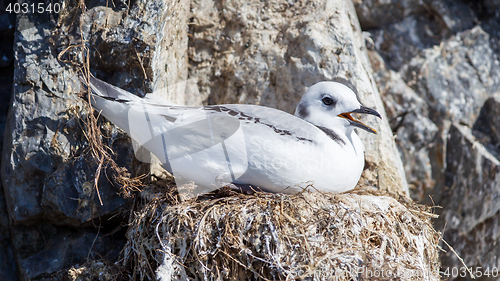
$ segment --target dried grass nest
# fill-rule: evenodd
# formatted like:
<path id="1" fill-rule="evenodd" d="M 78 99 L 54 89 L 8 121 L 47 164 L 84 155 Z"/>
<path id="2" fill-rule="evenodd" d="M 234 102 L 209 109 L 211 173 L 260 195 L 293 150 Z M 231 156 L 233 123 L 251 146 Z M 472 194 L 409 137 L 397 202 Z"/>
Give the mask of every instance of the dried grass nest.
<path id="1" fill-rule="evenodd" d="M 131 270 L 129 274 L 133 280 L 362 280 L 439 280 L 439 260 L 438 255 L 440 234 L 434 230 L 430 219 L 435 216 L 429 212 L 429 208 L 402 200 L 380 195 L 379 191 L 356 190 L 342 194 L 306 192 L 295 195 L 257 193 L 249 195 L 228 192 L 210 195 L 183 202 L 173 202 L 171 195 L 162 195 L 151 200 L 136 214 L 127 234 L 128 242 L 124 250 L 124 265 Z"/>

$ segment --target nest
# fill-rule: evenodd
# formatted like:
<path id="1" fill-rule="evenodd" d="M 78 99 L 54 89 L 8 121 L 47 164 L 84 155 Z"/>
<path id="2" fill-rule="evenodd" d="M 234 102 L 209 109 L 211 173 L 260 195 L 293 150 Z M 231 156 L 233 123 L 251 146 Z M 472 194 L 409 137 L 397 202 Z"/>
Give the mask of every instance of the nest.
<path id="1" fill-rule="evenodd" d="M 153 199 L 136 215 L 128 232 L 128 243 L 125 248 L 125 266 L 131 270 L 131 278 L 143 280 L 259 280 L 439 280 L 438 242 L 440 237 L 431 224 L 432 215 L 427 207 L 406 202 L 401 203 L 389 196 L 376 196 L 364 190 L 341 194 L 309 192 L 293 195 L 256 193 L 252 195 L 236 194 L 214 194 L 180 203 L 172 202 L 172 197 L 167 195 Z"/>

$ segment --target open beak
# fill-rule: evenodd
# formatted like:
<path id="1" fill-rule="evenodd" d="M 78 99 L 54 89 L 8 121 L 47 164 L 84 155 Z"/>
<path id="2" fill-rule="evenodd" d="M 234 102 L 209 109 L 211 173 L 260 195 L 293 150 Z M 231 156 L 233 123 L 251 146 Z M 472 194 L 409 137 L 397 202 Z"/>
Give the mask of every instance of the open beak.
<path id="1" fill-rule="evenodd" d="M 374 129 L 366 125 L 359 121 L 354 119 L 351 115 L 353 113 L 370 114 L 378 117 L 381 118 L 381 115 L 376 111 L 372 109 L 362 106 L 358 109 L 354 110 L 353 111 L 340 114 L 338 116 L 343 118 L 347 120 L 352 125 L 367 131 L 371 133 L 376 133 L 378 132 Z"/>

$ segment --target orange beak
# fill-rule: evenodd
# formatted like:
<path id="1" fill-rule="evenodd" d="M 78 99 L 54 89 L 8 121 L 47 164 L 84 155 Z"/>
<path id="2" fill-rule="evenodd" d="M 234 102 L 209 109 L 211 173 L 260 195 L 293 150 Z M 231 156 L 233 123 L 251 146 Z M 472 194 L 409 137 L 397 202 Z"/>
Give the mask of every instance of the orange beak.
<path id="1" fill-rule="evenodd" d="M 338 116 L 345 119 L 349 121 L 350 125 L 357 127 L 372 133 L 376 133 L 378 132 L 374 129 L 370 127 L 355 119 L 350 115 L 353 113 L 357 113 L 374 115 L 380 118 L 381 118 L 381 115 L 376 111 L 372 109 L 362 106 L 360 108 L 353 111 L 340 114 Z"/>

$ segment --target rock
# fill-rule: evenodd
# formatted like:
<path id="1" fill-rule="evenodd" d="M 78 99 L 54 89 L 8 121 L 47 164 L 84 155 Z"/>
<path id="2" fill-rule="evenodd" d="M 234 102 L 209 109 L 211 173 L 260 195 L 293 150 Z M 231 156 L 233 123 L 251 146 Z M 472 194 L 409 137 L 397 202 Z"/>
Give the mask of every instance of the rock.
<path id="1" fill-rule="evenodd" d="M 15 20 L 15 14 L 2 13 L 0 16 L 0 156 L 2 150 L 6 119 L 11 98 L 13 74 L 14 70 L 13 63 L 14 52 L 13 51 L 13 44 Z M 11 241 L 10 224 L 2 183 L 0 181 L 0 280 L 18 280 L 17 271 L 13 249 Z"/>
<path id="2" fill-rule="evenodd" d="M 497 196 L 500 192 L 500 161 L 493 155 L 482 145 L 476 141 L 469 127 L 457 124 L 452 124 L 449 131 L 449 138 L 447 144 L 447 150 L 445 180 L 445 187 L 442 198 L 441 203 L 443 207 L 442 216 L 438 221 L 440 226 L 444 226 L 444 222 L 448 222 L 447 229 L 453 231 L 457 231 L 462 234 L 470 231 L 477 225 L 496 214 L 500 209 L 500 202 L 497 202 Z M 462 204 L 456 205 L 458 201 Z"/>
<path id="3" fill-rule="evenodd" d="M 499 128 L 500 120 L 500 91 L 498 97 L 493 97 L 486 100 L 480 112 L 479 116 L 474 124 L 473 128 L 473 132 L 476 138 L 480 139 L 480 142 L 484 144 L 492 153 L 500 155 L 500 126 Z"/>
<path id="4" fill-rule="evenodd" d="M 13 75 L 13 61 L 14 57 L 13 44 L 14 38 L 15 14 L 3 13 L 0 16 L 0 93 L 0 153 L 2 151 L 4 131 L 6 120 L 8 110 L 11 98 Z"/>
<path id="5" fill-rule="evenodd" d="M 447 144 L 445 183 L 446 188 L 442 192 L 444 193 L 439 203 L 442 208 L 440 212 L 440 217 L 436 222 L 436 229 L 444 229 L 444 239 L 453 246 L 466 262 L 467 266 L 496 267 L 500 265 L 492 256 L 498 251 L 492 246 L 500 240 L 497 233 L 500 204 L 497 199 L 500 192 L 500 160 L 490 153 L 483 145 L 476 141 L 469 127 L 457 124 L 451 124 L 449 132 L 449 138 Z M 443 255 L 443 264 L 449 266 L 461 266 L 460 263 L 452 253 L 449 252 Z M 492 235 L 482 236 L 489 232 Z M 469 241 L 474 241 L 473 246 Z"/>
<path id="6" fill-rule="evenodd" d="M 443 29 L 446 29 L 448 34 L 453 34 L 457 32 L 461 32 L 466 30 L 471 29 L 476 25 L 477 21 L 477 17 L 474 11 L 471 7 L 474 3 L 467 3 L 467 1 L 441 0 L 423 0 L 426 4 L 426 10 L 430 12 L 428 16 L 432 16 L 436 17 L 440 24 Z"/>
<path id="7" fill-rule="evenodd" d="M 425 15 L 419 14 L 415 14 L 404 18 L 401 22 L 388 25 L 382 28 L 370 31 L 373 38 L 374 44 L 377 51 L 384 59 L 389 68 L 398 71 L 413 58 L 418 55 L 424 50 L 440 43 L 439 38 L 443 38 L 445 33 L 440 27 L 439 23 L 435 18 L 430 20 Z"/>
<path id="8" fill-rule="evenodd" d="M 362 29 L 367 30 L 380 28 L 384 29 L 390 26 L 397 28 L 403 35 L 403 30 L 408 23 L 403 22 L 410 18 L 419 18 L 424 25 L 415 26 L 411 30 L 421 35 L 427 33 L 429 35 L 429 21 L 436 27 L 449 34 L 472 28 L 475 25 L 476 17 L 474 13 L 470 8 L 471 4 L 461 1 L 460 2 L 449 0 L 418 0 L 414 1 L 410 0 L 353 0 Z M 494 6 L 494 4 L 486 4 L 485 6 L 489 7 Z M 415 38 L 416 33 L 408 35 Z M 423 30 L 418 28 L 424 26 Z"/>
<path id="9" fill-rule="evenodd" d="M 5 125 L 7 121 L 7 115 L 11 99 L 12 88 L 13 74 L 13 65 L 10 67 L 0 68 L 0 151 L 2 150 L 4 137 L 5 133 Z"/>
<path id="10" fill-rule="evenodd" d="M 105 3 L 98 2 L 88 8 L 89 10 L 82 14 L 82 31 L 92 47 L 92 68 L 109 83 L 131 91 L 139 95 L 143 95 L 152 91 L 176 103 L 185 104 L 183 92 L 173 92 L 171 86 L 187 79 L 187 16 L 189 7 L 187 1 L 176 1 L 158 0 L 156 1 L 137 1 L 129 6 L 124 4 L 114 8 L 106 7 Z M 72 27 L 69 22 L 67 27 Z"/>
<path id="11" fill-rule="evenodd" d="M 5 204 L 5 200 L 3 190 L 0 190 L 0 280 L 11 280 L 13 281 L 18 280 L 17 271 L 17 267 L 15 262 L 15 258 L 11 241 L 11 235 L 10 230 L 9 219 L 7 211 Z M 2 187 L 0 182 L 0 188 Z"/>
<path id="12" fill-rule="evenodd" d="M 471 30 L 459 33 L 446 41 L 440 46 L 425 51 L 423 57 L 414 58 L 405 70 L 405 80 L 411 83 L 415 83 L 413 87 L 422 95 L 431 108 L 434 121 L 438 122 L 443 119 L 447 119 L 472 126 L 477 117 L 484 102 L 500 85 L 500 64 L 489 43 L 489 36 L 478 26 Z"/>
<path id="13" fill-rule="evenodd" d="M 500 158 L 498 139 L 500 74 L 499 15 L 495 6 L 497 1 L 424 1 L 429 9 L 424 12 L 412 14 L 399 21 L 370 30 L 375 51 L 369 54 L 375 72 L 374 76 L 380 89 L 403 160 L 410 186 L 415 188 L 412 197 L 426 203 L 441 206 L 437 211 L 441 216 L 436 222 L 436 229 L 444 231 L 444 238 L 464 260 L 468 267 L 483 269 L 499 268 L 497 246 L 499 241 L 498 228 L 499 207 L 497 202 Z M 442 255 L 442 271 L 464 266 L 452 251 L 443 246 L 447 253 Z"/>
<path id="14" fill-rule="evenodd" d="M 486 12 L 490 14 L 495 14 L 499 12 L 498 8 L 500 8 L 500 0 L 484 0 L 480 2 L 484 7 Z"/>
<path id="15" fill-rule="evenodd" d="M 429 158 L 432 168 L 433 178 L 437 180 L 433 189 L 426 193 L 432 195 L 435 202 L 439 202 L 442 195 L 441 189 L 444 185 L 444 171 L 446 167 L 445 158 L 447 153 L 445 149 L 447 140 L 448 128 L 450 122 L 460 123 L 472 127 L 475 122 L 484 103 L 500 85 L 500 64 L 489 44 L 488 35 L 479 26 L 471 30 L 459 33 L 443 43 L 438 47 L 426 50 L 423 57 L 415 57 L 408 66 L 404 68 L 404 78 L 412 87 L 428 103 L 429 117 L 438 128 L 436 144 Z"/>
<path id="16" fill-rule="evenodd" d="M 69 231 L 60 231 L 59 233 L 50 238 L 46 237 L 43 249 L 27 257 L 22 258 L 18 261 L 20 266 L 20 274 L 23 280 L 31 280 L 46 276 L 62 269 L 67 269 L 74 265 L 83 263 L 89 258 L 94 258 L 105 257 L 111 261 L 117 258 L 123 244 L 112 241 L 112 237 L 105 237 L 93 231 L 81 231 L 77 232 Z"/>
<path id="17" fill-rule="evenodd" d="M 478 26 L 471 30 L 460 32 L 446 40 L 438 46 L 425 49 L 401 67 L 398 73 L 390 69 L 382 57 L 372 52 L 370 57 L 375 70 L 375 78 L 383 94 L 384 100 L 391 122 L 392 128 L 397 136 L 396 140 L 401 152 L 411 186 L 415 188 L 414 198 L 432 203 L 428 195 L 432 195 L 434 202 L 439 202 L 442 193 L 438 191 L 444 186 L 444 177 L 447 133 L 450 121 L 473 126 L 486 99 L 490 98 L 500 85 L 499 75 L 500 71 L 498 59 L 490 44 L 489 35 Z"/>
<path id="18" fill-rule="evenodd" d="M 274 3 L 265 3 L 257 1 L 230 1 L 221 6 L 212 1 L 194 1 L 191 6 L 192 16 L 190 31 L 193 36 L 189 44 L 189 52 L 190 64 L 189 77 L 198 81 L 201 96 L 206 97 L 209 104 L 228 103 L 248 103 L 274 107 L 293 114 L 296 105 L 307 88 L 317 82 L 338 77 L 347 78 L 357 89 L 360 99 L 366 106 L 373 107 L 380 112 L 384 111 L 380 96 L 372 81 L 365 45 L 352 3 L 348 1 L 326 1 Z M 384 115 L 383 121 L 363 120 L 380 132 L 376 136 L 359 133 L 366 147 L 367 168 L 361 182 L 397 192 L 406 192 L 406 183 L 400 159 L 394 144 L 389 126 Z"/>
<path id="19" fill-rule="evenodd" d="M 72 152 L 75 152 L 80 141 L 81 134 L 74 135 L 70 132 L 59 131 L 60 124 L 65 125 L 72 119 L 76 119 L 74 112 L 83 107 L 83 101 L 71 93 L 79 91 L 79 81 L 62 67 L 50 50 L 50 46 L 43 44 L 41 35 L 49 36 L 49 28 L 41 26 L 39 32 L 34 28 L 16 32 L 16 68 L 14 78 L 14 94 L 8 121 L 6 127 L 2 164 L 3 173 L 2 177 L 10 216 L 14 223 L 33 220 L 42 216 L 40 205 L 41 192 L 44 181 L 56 168 L 62 162 L 68 160 Z M 57 143 L 57 147 L 52 146 Z"/>
<path id="20" fill-rule="evenodd" d="M 500 238 L 498 230 L 500 223 L 500 216 L 496 215 L 479 224 L 470 231 L 466 233 L 453 233 L 445 234 L 444 238 L 464 260 L 467 267 L 471 268 L 477 279 L 481 280 L 481 274 L 483 280 L 494 280 L 498 278 L 498 270 L 499 266 L 498 257 L 498 242 Z M 441 259 L 442 263 L 442 267 L 441 271 L 446 272 L 448 269 L 448 277 L 452 280 L 461 280 L 458 278 L 451 278 L 453 275 L 451 271 L 454 268 L 464 268 L 463 264 L 459 261 L 457 257 L 445 247 L 446 253 L 442 254 Z M 489 274 L 489 279 L 487 278 Z"/>
<path id="21" fill-rule="evenodd" d="M 391 69 L 398 71 L 412 59 L 416 56 L 421 56 L 423 51 L 439 44 L 453 34 L 473 28 L 477 19 L 471 10 L 468 4 L 455 1 L 426 0 L 422 1 L 411 1 L 413 4 L 420 3 L 423 5 L 418 9 L 419 13 L 414 13 L 404 17 L 401 21 L 392 23 L 370 31 L 374 41 L 377 50 L 384 59 Z M 398 1 L 393 1 L 389 3 L 390 9 L 398 9 L 399 5 Z M 380 9 L 380 3 L 376 6 Z M 379 19 L 379 23 L 384 21 Z"/>
<path id="22" fill-rule="evenodd" d="M 443 208 L 441 218 L 436 222 L 436 226 L 443 228 L 446 223 L 444 239 L 455 248 L 458 253 L 470 267 L 479 267 L 491 270 L 500 266 L 497 258 L 498 254 L 497 248 L 491 246 L 498 244 L 500 240 L 498 230 L 500 223 L 500 206 L 497 199 L 500 192 L 500 149 L 497 141 L 498 115 L 500 104 L 497 98 L 490 98 L 485 103 L 472 131 L 469 127 L 461 125 L 451 125 L 447 151 L 446 186 L 445 193 L 440 204 Z M 447 253 L 442 256 L 443 265 L 449 267 L 462 265 L 453 254 Z"/>
<path id="23" fill-rule="evenodd" d="M 77 96 L 80 91 L 80 81 L 70 62 L 82 63 L 83 59 L 78 49 L 70 48 L 65 52 L 61 52 L 71 45 L 80 45 L 80 31 L 92 50 L 91 56 L 96 56 L 94 72 L 102 76 L 111 75 L 110 81 L 119 81 L 138 94 L 154 91 L 186 79 L 187 71 L 187 4 L 184 0 L 171 5 L 170 1 L 136 1 L 130 6 L 118 3 L 113 9 L 105 7 L 106 3 L 90 2 L 90 11 L 83 13 L 81 25 L 75 22 L 75 16 L 82 14 L 81 7 L 76 7 L 69 3 L 65 12 L 60 14 L 57 23 L 47 15 L 19 14 L 15 38 L 15 64 L 13 98 L 7 124 L 2 159 L 2 180 L 8 209 L 9 219 L 15 227 L 16 243 L 12 243 L 16 259 L 23 279 L 39 277 L 83 261 L 93 240 L 88 238 L 95 230 L 86 228 L 102 219 L 109 225 L 123 223 L 125 218 L 115 215 L 121 210 L 128 207 L 128 201 L 119 196 L 119 187 L 108 180 L 113 178 L 111 169 L 102 170 L 98 195 L 92 183 L 98 166 L 88 150 L 89 144 L 83 132 L 87 115 L 86 102 Z M 135 160 L 130 140 L 123 131 L 117 129 L 108 122 L 102 120 L 98 125 L 103 133 L 102 142 L 116 152 L 113 156 L 118 165 L 140 173 L 141 164 Z M 50 244 L 31 247 L 39 237 L 52 237 L 40 229 L 40 225 L 58 225 L 56 239 Z M 121 244 L 104 239 L 106 246 L 119 248 Z M 68 244 L 56 242 L 66 236 Z M 106 228 L 99 234 L 105 236 L 111 229 Z M 173 98 L 181 92 L 166 92 Z M 74 236 L 75 229 L 84 234 Z M 166 67 L 169 61 L 177 62 Z M 19 242 L 21 236 L 26 243 Z M 76 246 L 68 251 L 72 243 Z"/>
<path id="24" fill-rule="evenodd" d="M 435 141 L 437 136 L 438 128 L 434 122 L 428 118 L 429 114 L 429 109 L 427 104 L 413 89 L 408 86 L 399 73 L 387 68 L 383 60 L 377 52 L 373 51 L 368 51 L 374 72 L 374 77 L 380 91 L 389 118 L 389 122 L 395 135 L 395 139 L 403 161 L 408 182 L 414 196 L 421 199 L 426 197 L 428 190 L 432 190 L 435 183 L 432 172 L 432 165 L 429 159 L 435 148 Z"/>
<path id="25" fill-rule="evenodd" d="M 95 191 L 93 186 L 94 180 L 94 173 L 97 168 L 97 164 L 91 162 L 92 160 L 79 157 L 73 161 L 64 163 L 53 173 L 49 176 L 44 185 L 42 193 L 41 206 L 44 212 L 45 217 L 54 224 L 70 226 L 74 227 L 91 226 L 92 220 L 98 217 L 104 219 L 115 214 L 123 208 L 127 208 L 128 204 L 127 200 L 123 198 L 113 188 L 99 188 L 99 191 Z M 130 141 L 127 137 L 124 142 L 125 147 L 120 150 L 116 149 L 117 145 L 114 146 L 115 151 L 121 155 L 133 155 Z M 99 181 L 99 187 L 106 187 L 107 178 L 101 177 Z M 123 139 L 126 136 L 120 135 Z M 103 204 L 99 204 L 102 200 Z"/>
<path id="26" fill-rule="evenodd" d="M 3 12 L 0 16 L 0 36 L 2 39 L 0 42 L 0 69 L 7 67 L 11 64 L 14 58 L 14 53 L 12 47 L 13 45 L 15 21 L 15 13 L 9 13 Z"/>

